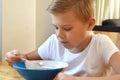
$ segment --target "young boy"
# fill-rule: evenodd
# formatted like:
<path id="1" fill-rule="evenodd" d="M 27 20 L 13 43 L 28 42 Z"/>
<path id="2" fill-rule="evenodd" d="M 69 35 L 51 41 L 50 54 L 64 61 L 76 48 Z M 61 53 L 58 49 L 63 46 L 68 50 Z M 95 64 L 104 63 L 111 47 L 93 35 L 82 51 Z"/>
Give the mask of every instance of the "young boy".
<path id="1" fill-rule="evenodd" d="M 30 60 L 36 59 L 51 60 L 67 62 L 69 65 L 64 72 L 65 73 L 60 73 L 56 76 L 55 80 L 120 80 L 120 62 L 119 64 L 120 58 L 120 52 L 119 50 L 114 44 L 107 36 L 98 34 L 93 34 L 92 29 L 94 28 L 95 24 L 93 5 L 93 0 L 53 0 L 49 7 L 48 6 L 48 10 L 51 14 L 53 27 L 54 26 L 55 27 L 56 35 L 54 34 L 48 38 L 48 40 L 39 47 L 38 50 L 25 54 L 20 54 L 20 52 L 16 50 L 11 51 L 7 53 L 6 57 L 6 61 L 11 65 L 17 61 L 21 61 L 21 57 L 23 57 Z M 112 68 L 114 70 L 117 75 L 111 75 Z"/>

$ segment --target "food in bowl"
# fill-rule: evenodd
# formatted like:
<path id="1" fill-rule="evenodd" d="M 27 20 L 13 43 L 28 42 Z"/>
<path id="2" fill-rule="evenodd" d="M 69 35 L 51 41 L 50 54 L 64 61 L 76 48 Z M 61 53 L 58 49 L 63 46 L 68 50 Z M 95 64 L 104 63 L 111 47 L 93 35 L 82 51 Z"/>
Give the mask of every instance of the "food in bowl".
<path id="1" fill-rule="evenodd" d="M 55 76 L 65 68 L 69 65 L 68 64 L 64 62 L 55 61 L 47 60 L 33 60 L 32 62 L 31 60 L 32 66 L 31 68 L 31 64 L 29 67 L 27 64 L 27 67 L 25 62 L 18 62 L 14 64 L 13 63 L 13 67 L 19 72 L 19 74 L 27 80 L 53 80 Z M 34 65 L 33 64 L 33 63 L 37 63 L 37 67 Z"/>
<path id="2" fill-rule="evenodd" d="M 54 61 L 46 60 L 35 60 L 29 61 L 31 60 L 26 60 L 25 63 L 26 68 L 29 69 L 53 69 L 62 68 L 63 66 L 63 68 L 67 66 L 69 65 L 63 62 Z"/>

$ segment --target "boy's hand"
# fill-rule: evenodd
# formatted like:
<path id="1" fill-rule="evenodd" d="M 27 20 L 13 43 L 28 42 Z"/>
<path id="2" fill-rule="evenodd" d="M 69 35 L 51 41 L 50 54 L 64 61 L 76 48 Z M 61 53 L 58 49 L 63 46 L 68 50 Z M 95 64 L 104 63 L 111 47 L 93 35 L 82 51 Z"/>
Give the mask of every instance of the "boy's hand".
<path id="1" fill-rule="evenodd" d="M 22 57 L 25 58 L 25 55 L 21 54 L 20 53 L 18 50 L 14 50 L 6 53 L 6 57 L 5 58 L 9 65 L 11 66 L 16 62 L 23 61 L 21 59 Z"/>
<path id="2" fill-rule="evenodd" d="M 60 72 L 55 78 L 54 80 L 77 80 L 77 77 L 64 74 L 65 73 Z"/>

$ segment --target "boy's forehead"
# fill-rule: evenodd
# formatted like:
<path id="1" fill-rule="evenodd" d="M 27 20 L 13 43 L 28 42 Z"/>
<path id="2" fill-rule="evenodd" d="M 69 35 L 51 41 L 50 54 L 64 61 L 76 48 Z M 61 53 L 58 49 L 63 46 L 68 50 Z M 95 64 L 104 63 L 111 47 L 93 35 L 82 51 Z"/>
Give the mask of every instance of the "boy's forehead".
<path id="1" fill-rule="evenodd" d="M 80 19 L 76 18 L 73 19 L 72 17 L 74 16 L 68 17 L 67 18 L 64 14 L 65 17 L 61 17 L 63 18 L 57 16 L 57 18 L 54 14 L 52 17 L 52 22 L 53 26 L 58 26 L 62 27 L 73 26 L 79 23 L 83 23 Z"/>
<path id="2" fill-rule="evenodd" d="M 76 16 L 78 15 L 76 14 L 71 10 L 63 13 L 57 13 L 51 14 L 52 19 L 61 19 L 68 20 L 66 19 L 73 20 L 71 19 L 78 20 L 83 20 L 79 18 L 81 17 Z"/>
<path id="3" fill-rule="evenodd" d="M 75 19 L 65 18 L 67 19 L 62 18 L 64 19 L 60 19 L 56 18 L 58 19 L 54 18 L 52 20 L 52 24 L 55 26 L 72 26 L 79 23 L 83 23 L 80 19 L 76 19 L 75 21 Z"/>

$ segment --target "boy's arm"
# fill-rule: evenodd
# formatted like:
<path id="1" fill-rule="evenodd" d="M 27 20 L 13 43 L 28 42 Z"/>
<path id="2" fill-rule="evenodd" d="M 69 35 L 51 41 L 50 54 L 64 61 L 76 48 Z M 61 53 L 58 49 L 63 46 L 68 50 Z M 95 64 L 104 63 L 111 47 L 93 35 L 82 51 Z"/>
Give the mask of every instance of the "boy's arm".
<path id="1" fill-rule="evenodd" d="M 113 69 L 116 73 L 120 74 L 120 52 L 117 52 L 114 54 L 113 55 L 110 59 L 109 65 L 110 64 L 111 65 Z"/>
<path id="2" fill-rule="evenodd" d="M 13 64 L 17 62 L 22 61 L 21 57 L 22 58 L 25 58 L 29 60 L 41 60 L 41 58 L 38 54 L 38 51 L 36 50 L 30 52 L 25 54 L 21 54 L 18 50 L 13 50 L 11 51 L 6 53 L 6 57 L 5 58 L 9 65 L 12 66 L 13 66 Z"/>
<path id="3" fill-rule="evenodd" d="M 25 54 L 25 57 L 29 60 L 42 60 L 42 59 L 39 55 L 37 50 L 33 50 L 35 51 L 32 51 L 28 53 Z"/>
<path id="4" fill-rule="evenodd" d="M 115 75 L 108 77 L 78 77 L 67 75 L 63 73 L 59 73 L 54 80 L 120 80 L 120 75 Z"/>
<path id="5" fill-rule="evenodd" d="M 113 75 L 109 77 L 87 77 L 81 78 L 83 77 L 78 77 L 67 75 L 63 73 L 59 73 L 56 77 L 55 80 L 120 80 L 120 52 L 117 52 L 114 54 L 113 55 L 111 58 L 109 63 L 117 74 L 115 75 Z"/>

